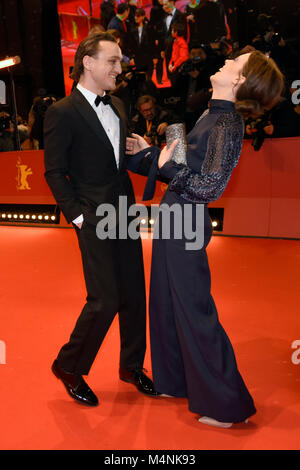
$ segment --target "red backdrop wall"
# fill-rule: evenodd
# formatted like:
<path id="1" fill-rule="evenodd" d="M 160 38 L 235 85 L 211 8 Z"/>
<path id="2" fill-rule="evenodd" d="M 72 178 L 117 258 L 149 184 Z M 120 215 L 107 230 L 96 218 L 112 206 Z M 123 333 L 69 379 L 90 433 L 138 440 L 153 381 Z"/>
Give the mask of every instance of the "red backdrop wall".
<path id="1" fill-rule="evenodd" d="M 254 152 L 250 141 L 245 140 L 239 164 L 234 171 L 231 179 L 222 197 L 209 206 L 224 208 L 223 234 L 232 235 L 300 238 L 300 187 L 299 183 L 300 169 L 299 149 L 300 138 L 285 138 L 283 139 L 266 139 L 260 151 Z M 29 151 L 0 153 L 0 158 L 2 173 L 5 177 L 1 178 L 0 191 L 0 204 L 56 204 L 44 178 L 43 150 L 40 151 Z M 132 180 L 136 195 L 137 202 L 142 204 L 142 196 L 146 178 L 131 173 Z M 159 203 L 167 185 L 158 182 L 154 198 L 147 205 Z M 28 187 L 22 183 L 20 178 L 22 165 L 22 172 L 29 172 L 25 178 Z M 60 226 L 67 226 L 66 220 L 62 217 Z"/>

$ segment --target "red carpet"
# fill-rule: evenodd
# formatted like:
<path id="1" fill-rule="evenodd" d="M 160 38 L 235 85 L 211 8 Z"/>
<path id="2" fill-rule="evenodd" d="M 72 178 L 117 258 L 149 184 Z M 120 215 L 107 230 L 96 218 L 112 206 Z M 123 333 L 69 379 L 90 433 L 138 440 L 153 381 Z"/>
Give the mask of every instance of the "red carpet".
<path id="1" fill-rule="evenodd" d="M 189 412 L 185 399 L 148 398 L 138 393 L 132 386 L 118 380 L 119 340 L 117 318 L 107 336 L 87 381 L 101 400 L 98 408 L 86 408 L 72 401 L 50 371 L 51 364 L 60 346 L 66 341 L 84 301 L 85 294 L 79 250 L 73 230 L 60 229 L 8 227 L 0 226 L 1 260 L 0 300 L 1 304 L 0 339 L 0 422 L 1 430 L 0 449 L 48 449 L 52 450 L 127 449 L 226 449 L 230 450 L 263 449 L 299 449 L 300 405 L 300 364 L 292 363 L 292 343 L 300 338 L 299 307 L 299 270 L 300 254 L 299 241 L 214 237 L 209 248 L 214 297 L 218 306 L 220 319 L 234 346 L 240 370 L 255 400 L 258 412 L 248 424 L 222 430 L 199 424 L 195 415 Z M 143 240 L 147 288 L 149 284 L 151 240 Z M 149 347 L 144 365 L 151 375 Z"/>

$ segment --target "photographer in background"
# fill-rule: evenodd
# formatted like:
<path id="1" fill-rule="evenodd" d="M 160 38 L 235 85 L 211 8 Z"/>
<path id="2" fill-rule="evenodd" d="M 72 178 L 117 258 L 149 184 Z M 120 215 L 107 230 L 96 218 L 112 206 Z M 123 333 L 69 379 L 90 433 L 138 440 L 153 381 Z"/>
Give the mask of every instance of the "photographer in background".
<path id="1" fill-rule="evenodd" d="M 130 131 L 143 136 L 149 145 L 162 146 L 165 142 L 165 132 L 168 125 L 177 122 L 179 122 L 176 116 L 167 110 L 162 108 L 156 104 L 155 98 L 149 95 L 144 95 L 139 98 L 136 105 L 138 112 L 131 121 Z"/>
<path id="2" fill-rule="evenodd" d="M 285 75 L 288 82 L 292 81 L 299 71 L 299 54 L 293 45 L 293 41 L 286 38 L 284 34 L 284 29 L 276 17 L 263 13 L 258 15 L 256 22 L 255 35 L 252 40 L 252 44 L 255 48 L 273 59 Z"/>
<path id="3" fill-rule="evenodd" d="M 214 72 L 214 64 L 209 58 L 209 47 L 201 45 L 196 45 L 189 51 L 189 59 L 181 65 L 177 79 L 174 85 L 174 87 L 181 99 L 178 108 L 178 114 L 183 117 L 183 121 L 185 122 L 187 133 L 193 128 L 197 120 L 205 109 L 206 109 L 211 95 L 210 90 L 211 86 L 210 77 Z"/>
<path id="4" fill-rule="evenodd" d="M 9 114 L 6 112 L 2 111 L 1 113 L 0 111 L 0 151 L 2 152 L 6 152 L 15 150 L 15 145 L 13 135 L 14 130 L 11 122 L 11 118 Z"/>
<path id="5" fill-rule="evenodd" d="M 36 96 L 33 101 L 33 104 L 29 112 L 28 120 L 29 132 L 29 141 L 23 145 L 29 145 L 29 148 L 34 149 L 44 149 L 44 139 L 43 132 L 44 120 L 47 109 L 55 102 L 56 102 L 56 98 L 53 96 L 47 96 L 41 91 L 42 95 Z"/>
<path id="6" fill-rule="evenodd" d="M 271 120 L 271 111 L 268 111 L 263 115 L 256 119 L 248 119 L 245 123 L 245 138 L 252 138 L 252 145 L 255 151 L 259 151 L 266 137 L 271 137 L 274 133 L 274 126 Z"/>

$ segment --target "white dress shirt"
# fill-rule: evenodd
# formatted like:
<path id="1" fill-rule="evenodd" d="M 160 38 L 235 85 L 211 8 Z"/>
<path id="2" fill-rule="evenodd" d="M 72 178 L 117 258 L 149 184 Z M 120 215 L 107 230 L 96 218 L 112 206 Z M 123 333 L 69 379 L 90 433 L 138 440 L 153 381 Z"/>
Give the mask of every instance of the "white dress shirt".
<path id="1" fill-rule="evenodd" d="M 167 16 L 165 20 L 166 22 L 167 30 L 169 30 L 171 22 L 173 18 L 176 11 L 176 8 L 174 7 L 173 11 Z"/>
<path id="2" fill-rule="evenodd" d="M 113 110 L 110 105 L 104 105 L 101 101 L 97 108 L 94 102 L 97 95 L 89 90 L 88 90 L 81 85 L 77 83 L 77 89 L 82 93 L 93 109 L 96 113 L 112 145 L 114 152 L 117 167 L 119 168 L 120 144 L 120 130 L 119 119 Z M 73 223 L 78 224 L 83 223 L 83 215 L 81 215 L 74 220 L 73 219 Z M 101 155 L 98 156 L 101 158 Z"/>

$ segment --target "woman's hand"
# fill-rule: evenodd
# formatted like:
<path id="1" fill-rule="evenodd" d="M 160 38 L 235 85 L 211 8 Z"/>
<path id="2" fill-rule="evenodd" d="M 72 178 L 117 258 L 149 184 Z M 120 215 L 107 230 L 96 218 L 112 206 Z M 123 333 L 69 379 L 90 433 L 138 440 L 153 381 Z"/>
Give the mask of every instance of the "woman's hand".
<path id="1" fill-rule="evenodd" d="M 161 152 L 159 158 L 158 163 L 158 167 L 159 169 L 166 163 L 171 160 L 172 157 L 176 147 L 179 141 L 178 139 L 175 139 L 170 146 L 170 147 L 165 146 Z"/>
<path id="2" fill-rule="evenodd" d="M 132 137 L 127 137 L 126 140 L 126 153 L 130 155 L 134 155 L 142 150 L 143 150 L 149 147 L 149 145 L 144 138 L 137 134 L 131 133 Z"/>
<path id="3" fill-rule="evenodd" d="M 168 128 L 168 123 L 164 122 L 163 122 L 159 124 L 157 128 L 157 133 L 160 135 L 164 134 L 166 130 L 167 126 Z"/>

